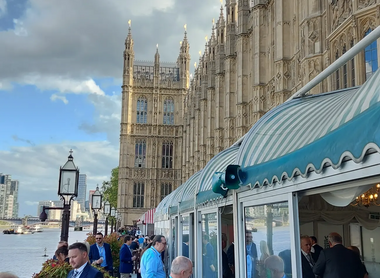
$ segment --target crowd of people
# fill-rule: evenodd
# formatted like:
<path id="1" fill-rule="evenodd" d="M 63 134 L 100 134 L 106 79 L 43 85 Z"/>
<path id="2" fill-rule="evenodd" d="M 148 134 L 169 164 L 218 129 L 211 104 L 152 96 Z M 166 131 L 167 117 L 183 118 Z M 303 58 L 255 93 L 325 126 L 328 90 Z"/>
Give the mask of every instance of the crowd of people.
<path id="1" fill-rule="evenodd" d="M 342 238 L 338 233 L 329 233 L 327 240 L 330 248 L 323 249 L 318 243 L 316 237 L 304 235 L 300 237 L 301 250 L 302 278 L 334 278 L 338 277 L 353 278 L 368 278 L 368 274 L 364 265 L 360 259 L 360 251 L 356 246 L 343 247 Z M 143 236 L 139 230 L 132 230 L 125 232 L 119 230 L 120 238 L 124 242 L 119 252 L 120 264 L 119 268 L 120 278 L 130 278 L 132 273 L 142 278 L 167 278 L 167 272 L 165 268 L 166 239 L 163 235 Z M 96 243 L 91 245 L 86 242 L 82 243 L 77 242 L 68 246 L 67 242 L 63 241 L 59 242 L 57 249 L 53 258 L 59 262 L 69 262 L 73 269 L 66 278 L 103 278 L 103 273 L 90 265 L 96 265 L 113 276 L 113 260 L 110 245 L 104 242 L 103 234 L 99 232 L 95 236 Z M 253 241 L 251 232 L 247 230 L 246 235 L 247 277 L 252 278 L 266 277 L 277 278 L 285 278 L 289 276 L 289 269 L 291 269 L 290 254 L 271 255 L 265 242 L 260 242 L 261 255 L 259 259 L 256 245 Z M 172 261 L 170 274 L 170 278 L 189 278 L 192 274 L 193 265 L 187 256 L 179 256 Z M 215 277 L 216 271 L 213 258 L 214 254 L 213 248 L 208 237 L 205 233 L 203 237 L 204 253 L 204 266 L 203 277 L 211 278 Z M 232 243 L 226 252 L 222 251 L 223 278 L 235 278 L 234 242 Z M 227 241 L 226 234 L 222 234 L 222 249 L 226 249 Z M 12 274 L 0 273 L 0 278 L 18 278 Z"/>
<path id="2" fill-rule="evenodd" d="M 135 273 L 137 277 L 146 278 L 159 277 L 166 278 L 167 272 L 164 264 L 166 246 L 166 240 L 164 236 L 160 235 L 144 236 L 139 229 L 132 229 L 128 230 L 122 229 L 118 231 L 120 236 L 119 239 L 123 241 L 119 254 L 120 263 L 119 268 L 120 278 L 128 278 Z M 99 278 L 104 276 L 98 269 L 90 265 L 95 265 L 111 275 L 117 274 L 113 272 L 113 262 L 110 244 L 104 242 L 103 234 L 99 232 L 95 236 L 95 242 L 92 246 L 86 242 L 82 243 L 78 242 L 69 246 L 65 241 L 59 242 L 57 249 L 53 258 L 59 262 L 69 262 L 73 269 L 66 278 Z M 171 278 L 189 278 L 192 274 L 192 263 L 187 257 L 179 256 L 172 261 L 170 275 Z"/>

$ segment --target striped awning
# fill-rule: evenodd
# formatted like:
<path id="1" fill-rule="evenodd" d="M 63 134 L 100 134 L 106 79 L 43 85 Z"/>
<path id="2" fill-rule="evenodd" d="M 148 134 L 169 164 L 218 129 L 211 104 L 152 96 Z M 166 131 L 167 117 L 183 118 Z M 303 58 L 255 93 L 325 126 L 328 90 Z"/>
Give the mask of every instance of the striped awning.
<path id="1" fill-rule="evenodd" d="M 377 71 L 361 88 L 352 88 L 329 93 L 293 99 L 273 109 L 263 116 L 251 129 L 243 141 L 237 155 L 237 163 L 241 166 L 246 175 L 243 185 L 261 186 L 286 179 L 291 179 L 296 175 L 306 176 L 309 170 L 320 173 L 325 165 L 331 165 L 334 169 L 338 168 L 343 160 L 348 157 L 358 163 L 362 160 L 367 151 L 372 148 L 379 152 L 380 140 L 380 132 L 379 128 L 380 116 L 380 71 Z"/>
<path id="2" fill-rule="evenodd" d="M 194 208 L 194 199 L 198 181 L 200 176 L 202 172 L 202 170 L 196 173 L 192 176 L 183 184 L 184 186 L 184 190 L 178 208 L 179 206 L 179 211 L 181 212 Z"/>
<path id="3" fill-rule="evenodd" d="M 235 144 L 229 148 L 219 153 L 210 160 L 202 171 L 200 176 L 197 182 L 197 193 L 196 200 L 197 204 L 204 202 L 204 201 L 219 198 L 221 198 L 221 195 L 213 192 L 212 189 L 212 180 L 214 172 L 224 172 L 227 166 L 231 164 L 235 164 L 236 157 L 241 144 Z"/>
<path id="4" fill-rule="evenodd" d="M 138 224 L 154 224 L 154 214 L 156 210 L 156 208 L 153 208 L 144 213 L 140 218 L 137 223 Z"/>

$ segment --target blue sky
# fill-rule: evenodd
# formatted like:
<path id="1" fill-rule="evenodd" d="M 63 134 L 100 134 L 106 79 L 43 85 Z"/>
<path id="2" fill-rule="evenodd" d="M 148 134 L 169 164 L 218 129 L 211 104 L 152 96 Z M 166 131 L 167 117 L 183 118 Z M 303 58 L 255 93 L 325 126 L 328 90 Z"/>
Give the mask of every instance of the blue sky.
<path id="1" fill-rule="evenodd" d="M 104 180 L 108 180 L 112 169 L 118 166 L 120 114 L 121 108 L 121 80 L 123 61 L 124 42 L 128 32 L 128 20 L 132 21 L 135 56 L 136 60 L 153 60 L 157 43 L 162 61 L 175 63 L 184 31 L 183 27 L 186 23 L 193 64 L 198 61 L 198 52 L 204 49 L 204 36 L 210 36 L 213 18 L 218 19 L 220 12 L 220 0 L 163 0 L 159 1 L 145 0 L 108 0 L 61 1 L 55 0 L 0 0 L 0 173 L 9 174 L 20 182 L 19 194 L 20 216 L 28 214 L 36 215 L 38 200 L 58 200 L 57 191 L 59 168 L 66 162 L 69 150 L 73 149 L 74 161 L 82 173 L 88 175 L 88 190 L 93 189 Z"/>

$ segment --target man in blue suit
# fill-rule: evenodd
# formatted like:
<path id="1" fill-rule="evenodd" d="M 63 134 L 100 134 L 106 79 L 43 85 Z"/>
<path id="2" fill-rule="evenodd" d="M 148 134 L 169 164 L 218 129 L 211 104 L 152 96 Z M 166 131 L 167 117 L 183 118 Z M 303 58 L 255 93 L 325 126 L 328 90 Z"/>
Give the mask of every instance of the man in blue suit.
<path id="1" fill-rule="evenodd" d="M 89 258 L 88 259 L 87 246 L 83 243 L 78 242 L 69 246 L 69 251 L 68 256 L 70 259 L 70 264 L 73 268 L 73 270 L 69 272 L 67 278 L 103 278 L 103 274 L 98 270 L 90 265 L 88 262 Z"/>
<path id="2" fill-rule="evenodd" d="M 120 251 L 119 255 L 120 259 L 120 265 L 119 270 L 121 277 L 119 278 L 128 278 L 129 276 L 133 271 L 133 261 L 136 260 L 136 256 L 133 256 L 130 248 L 132 241 L 132 237 L 128 235 L 124 237 L 124 243 L 121 248 Z"/>
<path id="3" fill-rule="evenodd" d="M 90 246 L 90 250 L 89 257 L 90 263 L 98 265 L 102 267 L 109 272 L 109 273 L 112 277 L 113 271 L 113 261 L 112 256 L 111 249 L 109 244 L 103 242 L 103 234 L 99 232 L 95 235 L 96 243 Z"/>

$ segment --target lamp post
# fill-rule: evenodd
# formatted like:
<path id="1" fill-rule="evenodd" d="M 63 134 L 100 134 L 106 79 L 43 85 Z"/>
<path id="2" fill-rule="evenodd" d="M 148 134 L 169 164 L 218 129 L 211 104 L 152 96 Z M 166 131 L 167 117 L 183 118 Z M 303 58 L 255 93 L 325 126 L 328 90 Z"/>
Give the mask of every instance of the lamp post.
<path id="1" fill-rule="evenodd" d="M 111 210 L 111 206 L 109 202 L 110 201 L 106 201 L 104 204 L 103 210 L 104 214 L 105 216 L 106 214 L 105 227 L 105 236 L 107 236 L 108 230 L 108 218 Z"/>
<path id="2" fill-rule="evenodd" d="M 99 188 L 97 184 L 96 190 L 92 196 L 92 199 L 91 204 L 94 215 L 93 230 L 93 234 L 94 236 L 97 232 L 97 230 L 98 218 L 97 220 L 98 213 L 102 206 L 102 196 L 99 190 Z"/>
<path id="3" fill-rule="evenodd" d="M 60 167 L 59 183 L 58 194 L 63 202 L 62 226 L 61 231 L 61 241 L 68 241 L 69 226 L 70 216 L 70 204 L 72 199 L 78 195 L 78 191 L 79 169 L 75 165 L 73 161 L 72 150 L 70 150 L 67 162 L 65 163 L 63 167 Z"/>
<path id="4" fill-rule="evenodd" d="M 115 218 L 115 224 L 114 222 L 115 227 L 114 228 L 115 232 L 117 232 L 118 221 L 119 215 L 119 213 L 116 209 Z"/>
<path id="5" fill-rule="evenodd" d="M 111 235 L 113 232 L 113 224 L 114 218 L 116 214 L 116 210 L 113 206 L 111 209 L 111 218 L 112 216 L 111 223 Z"/>

